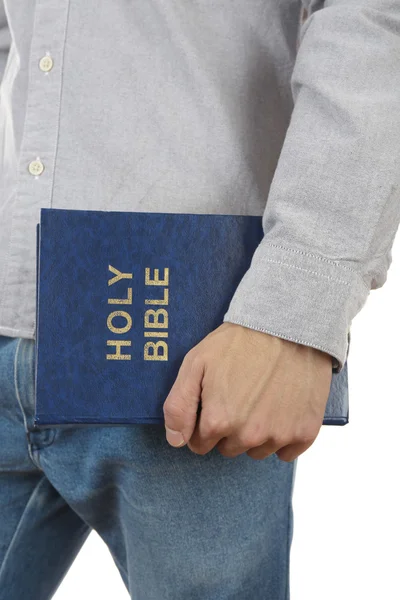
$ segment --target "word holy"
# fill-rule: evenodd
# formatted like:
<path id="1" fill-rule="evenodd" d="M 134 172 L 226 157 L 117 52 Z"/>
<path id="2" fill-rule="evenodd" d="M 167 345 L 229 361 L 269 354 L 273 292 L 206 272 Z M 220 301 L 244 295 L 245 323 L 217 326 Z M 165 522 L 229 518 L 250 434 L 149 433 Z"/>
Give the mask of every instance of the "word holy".
<path id="1" fill-rule="evenodd" d="M 144 329 L 150 331 L 144 331 L 144 338 L 168 338 L 168 313 L 166 308 L 149 309 L 144 312 Z M 169 290 L 169 268 L 164 268 L 163 280 L 159 278 L 159 269 L 154 268 L 154 275 L 151 279 L 150 268 L 145 268 L 145 285 L 163 287 L 163 298 L 145 299 L 145 305 L 168 306 Z M 128 310 L 115 310 L 108 315 L 107 326 L 110 332 L 119 335 L 126 333 L 132 328 L 132 318 Z M 168 346 L 166 341 L 158 339 L 158 341 L 148 341 L 144 342 L 143 355 L 144 360 L 168 360 Z M 121 354 L 121 347 L 131 347 L 131 340 L 121 339 L 108 339 L 107 346 L 115 346 L 115 354 L 106 354 L 107 360 L 131 360 L 131 354 Z M 109 287 L 122 279 L 133 280 L 133 273 L 124 273 L 109 264 L 109 271 L 115 275 L 108 282 Z M 132 305 L 132 287 L 127 287 L 126 298 L 108 298 L 108 304 L 115 305 Z M 112 321 L 117 317 L 125 318 L 125 324 L 117 328 Z"/>

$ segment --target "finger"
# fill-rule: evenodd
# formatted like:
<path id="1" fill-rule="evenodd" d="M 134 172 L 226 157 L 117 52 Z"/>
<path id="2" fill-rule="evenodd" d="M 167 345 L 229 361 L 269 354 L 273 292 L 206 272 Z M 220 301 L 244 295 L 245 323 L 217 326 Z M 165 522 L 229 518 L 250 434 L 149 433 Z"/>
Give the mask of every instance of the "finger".
<path id="1" fill-rule="evenodd" d="M 305 444 L 306 443 L 294 443 L 283 447 L 276 452 L 279 459 L 286 462 L 291 462 L 299 456 L 309 448 L 313 444 L 309 443 Z"/>
<path id="2" fill-rule="evenodd" d="M 268 440 L 267 442 L 258 446 L 251 448 L 246 451 L 247 455 L 254 459 L 258 460 L 262 460 L 270 456 L 276 452 L 281 448 L 280 444 L 272 440 Z"/>
<path id="3" fill-rule="evenodd" d="M 195 453 L 203 455 L 212 450 L 218 443 L 222 439 L 229 433 L 227 423 L 223 423 L 222 420 L 214 416 L 211 416 L 210 411 L 206 409 L 202 409 L 199 413 L 197 422 L 192 435 L 190 439 L 187 443 L 188 447 Z M 215 406 L 213 406 L 213 410 L 215 410 Z"/>
<path id="4" fill-rule="evenodd" d="M 197 353 L 195 354 L 190 351 L 184 358 L 175 381 L 164 403 L 163 408 L 167 441 L 173 446 L 180 447 L 184 445 L 190 438 L 192 434 L 196 423 L 197 415 L 201 394 L 201 386 L 204 370 L 203 362 Z"/>
<path id="5" fill-rule="evenodd" d="M 235 457 L 247 452 L 251 452 L 256 457 L 264 458 L 267 454 L 271 454 L 281 446 L 277 440 L 262 431 L 260 427 L 253 424 L 246 423 L 245 425 L 237 426 L 226 434 L 224 439 L 221 439 L 217 445 L 217 448 L 222 455 L 228 457 Z"/>

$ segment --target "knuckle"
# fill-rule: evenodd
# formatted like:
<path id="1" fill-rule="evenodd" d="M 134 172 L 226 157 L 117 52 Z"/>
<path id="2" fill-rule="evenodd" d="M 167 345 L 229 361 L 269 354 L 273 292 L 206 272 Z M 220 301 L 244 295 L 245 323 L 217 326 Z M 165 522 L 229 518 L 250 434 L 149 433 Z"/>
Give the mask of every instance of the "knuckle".
<path id="1" fill-rule="evenodd" d="M 238 441 L 239 445 L 246 448 L 255 447 L 262 445 L 264 441 L 264 439 L 262 439 L 260 435 L 253 432 L 244 432 L 238 436 Z"/>
<path id="2" fill-rule="evenodd" d="M 314 441 L 317 435 L 317 431 L 311 427 L 307 427 L 291 433 L 282 434 L 280 433 L 274 433 L 270 435 L 268 439 L 272 444 L 278 448 L 282 448 L 296 443 L 297 444 L 311 445 Z"/>
<path id="3" fill-rule="evenodd" d="M 238 440 L 241 445 L 245 447 L 254 447 L 262 445 L 266 441 L 267 435 L 266 436 L 265 426 L 261 423 L 255 423 L 251 427 L 247 426 L 240 432 L 238 436 Z"/>
<path id="4" fill-rule="evenodd" d="M 277 434 L 272 434 L 269 439 L 272 445 L 278 448 L 282 448 L 288 445 L 293 441 L 291 437 L 283 434 L 275 433 Z"/>
<path id="5" fill-rule="evenodd" d="M 229 429 L 229 424 L 227 420 L 222 420 L 218 418 L 214 417 L 209 417 L 204 424 L 203 429 L 205 437 L 212 437 L 226 433 Z"/>
<path id="6" fill-rule="evenodd" d="M 307 427 L 308 428 L 304 429 L 297 433 L 295 440 L 296 442 L 308 445 L 312 444 L 315 440 L 319 431 L 315 428 Z"/>
<path id="7" fill-rule="evenodd" d="M 315 440 L 316 436 L 308 436 L 306 435 L 301 437 L 300 442 L 301 443 L 308 446 L 312 444 Z"/>

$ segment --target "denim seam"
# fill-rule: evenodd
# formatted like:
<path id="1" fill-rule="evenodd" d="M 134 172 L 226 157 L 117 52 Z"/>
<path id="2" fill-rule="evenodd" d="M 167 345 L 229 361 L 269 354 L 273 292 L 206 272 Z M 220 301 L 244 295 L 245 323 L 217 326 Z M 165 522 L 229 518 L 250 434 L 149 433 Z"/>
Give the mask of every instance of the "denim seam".
<path id="1" fill-rule="evenodd" d="M 14 385 L 16 397 L 22 414 L 27 440 L 27 444 L 29 456 L 31 460 L 35 467 L 39 467 L 34 458 L 32 452 L 31 447 L 28 436 L 29 434 L 25 412 L 21 401 L 19 389 L 18 384 L 17 372 L 18 368 L 18 360 L 20 352 L 21 343 L 24 338 L 19 338 L 16 349 L 14 357 Z"/>
<path id="2" fill-rule="evenodd" d="M 27 422 L 26 416 L 21 399 L 20 391 L 18 385 L 18 365 L 21 352 L 21 344 L 26 342 L 25 338 L 20 338 L 15 352 L 14 363 L 14 381 L 15 391 L 18 403 L 23 416 L 24 426 L 27 438 L 27 446 L 30 459 L 36 468 L 42 470 L 39 453 L 40 450 L 49 446 L 54 442 L 56 436 L 56 432 L 54 429 L 50 429 L 50 434 L 49 439 L 45 442 L 39 443 L 32 441 L 30 436 L 32 432 L 29 429 Z"/>

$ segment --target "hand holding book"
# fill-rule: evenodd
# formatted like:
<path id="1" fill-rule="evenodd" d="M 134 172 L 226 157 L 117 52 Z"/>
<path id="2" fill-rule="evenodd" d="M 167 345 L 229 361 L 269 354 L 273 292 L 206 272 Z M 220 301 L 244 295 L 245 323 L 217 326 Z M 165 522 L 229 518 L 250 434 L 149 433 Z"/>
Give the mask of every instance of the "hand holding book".
<path id="1" fill-rule="evenodd" d="M 316 349 L 235 324 L 226 322 L 210 333 L 185 356 L 174 384 L 163 406 L 167 439 L 171 445 L 181 447 L 181 437 L 192 451 L 202 455 L 216 447 L 224 456 L 233 457 L 245 452 L 254 459 L 263 459 L 275 452 L 281 460 L 292 461 L 310 447 L 318 435 L 324 416 L 332 379 L 332 364 L 330 355 Z M 197 415 L 200 399 L 202 407 L 201 413 Z"/>

